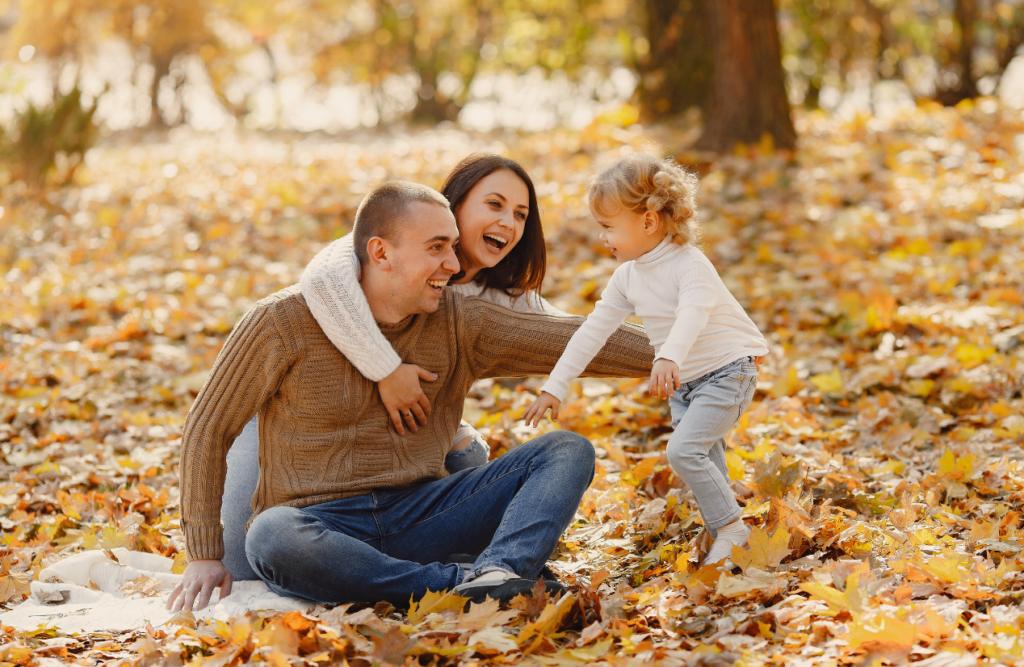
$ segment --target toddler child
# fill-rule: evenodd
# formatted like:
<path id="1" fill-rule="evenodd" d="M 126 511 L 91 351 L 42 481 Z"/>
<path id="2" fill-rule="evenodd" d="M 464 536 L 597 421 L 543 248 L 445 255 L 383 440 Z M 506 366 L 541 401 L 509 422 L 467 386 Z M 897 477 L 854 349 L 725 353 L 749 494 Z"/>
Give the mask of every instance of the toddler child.
<path id="1" fill-rule="evenodd" d="M 592 314 L 573 336 L 535 402 L 524 412 L 523 419 L 536 426 L 549 407 L 555 420 L 570 381 L 580 375 L 615 330 L 632 311 L 641 318 L 655 351 L 649 391 L 669 400 L 674 431 L 666 448 L 671 467 L 691 488 L 706 527 L 715 540 L 703 563 L 718 563 L 731 556 L 733 545 L 743 546 L 750 534 L 728 481 L 724 439 L 751 401 L 755 390 L 757 366 L 768 351 L 766 341 L 723 282 L 712 264 L 692 243 L 698 233 L 695 204 L 698 180 L 670 160 L 660 160 L 645 154 L 629 154 L 598 174 L 589 189 L 590 211 L 602 229 L 600 238 L 622 264 L 613 274 Z"/>

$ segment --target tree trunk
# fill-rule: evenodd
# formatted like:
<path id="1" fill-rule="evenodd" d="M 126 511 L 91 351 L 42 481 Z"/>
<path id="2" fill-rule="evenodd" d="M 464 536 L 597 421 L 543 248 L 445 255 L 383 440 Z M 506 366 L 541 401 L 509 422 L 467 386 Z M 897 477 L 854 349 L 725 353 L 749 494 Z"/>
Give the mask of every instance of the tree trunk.
<path id="1" fill-rule="evenodd" d="M 776 147 L 788 149 L 795 148 L 796 134 L 792 123 L 781 61 L 781 52 L 774 0 L 716 0 L 709 4 L 714 68 L 711 93 L 703 134 L 695 146 L 700 149 L 719 151 L 729 150 L 738 142 L 755 143 L 766 133 L 772 134 Z"/>
<path id="2" fill-rule="evenodd" d="M 642 119 L 649 120 L 675 115 L 695 106 L 706 111 L 711 88 L 712 68 L 711 46 L 708 35 L 709 17 L 708 4 L 702 0 L 645 0 L 645 34 L 649 44 L 649 53 L 638 58 L 637 64 L 640 77 L 638 90 Z"/>
<path id="3" fill-rule="evenodd" d="M 462 106 L 455 101 L 441 95 L 437 89 L 437 72 L 432 68 L 428 67 L 419 71 L 421 82 L 417 103 L 411 115 L 413 123 L 419 123 L 433 125 L 445 120 L 456 121 Z"/>
<path id="4" fill-rule="evenodd" d="M 167 123 L 160 108 L 158 97 L 160 84 L 169 73 L 171 63 L 170 58 L 158 58 L 153 58 L 154 75 L 151 84 L 150 94 L 151 106 L 151 115 L 149 123 L 150 127 L 167 128 Z"/>
<path id="5" fill-rule="evenodd" d="M 975 0 L 957 0 L 954 6 L 954 17 L 960 28 L 960 38 L 957 50 L 952 59 L 953 70 L 957 75 L 957 86 L 937 92 L 936 99 L 947 106 L 952 106 L 963 100 L 978 96 L 977 84 L 973 69 L 974 27 L 977 16 L 977 9 Z"/>

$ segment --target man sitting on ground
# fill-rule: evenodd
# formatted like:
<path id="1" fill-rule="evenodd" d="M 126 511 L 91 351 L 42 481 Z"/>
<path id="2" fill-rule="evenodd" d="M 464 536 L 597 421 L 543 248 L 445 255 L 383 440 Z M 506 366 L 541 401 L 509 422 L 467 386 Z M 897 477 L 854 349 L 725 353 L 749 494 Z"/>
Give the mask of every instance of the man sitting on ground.
<path id="1" fill-rule="evenodd" d="M 205 608 L 216 586 L 229 595 L 232 577 L 224 565 L 220 506 L 229 447 L 249 419 L 258 412 L 260 424 L 259 480 L 246 540 L 246 555 L 255 571 L 275 592 L 325 603 L 386 600 L 401 607 L 430 590 L 454 589 L 478 601 L 486 596 L 506 600 L 530 589 L 572 518 L 594 473 L 594 450 L 589 440 L 564 430 L 544 434 L 485 465 L 449 476 L 443 465 L 472 383 L 480 378 L 548 374 L 583 319 L 514 312 L 477 298 L 466 298 L 446 292 L 444 285 L 460 268 L 453 249 L 460 235 L 446 200 L 433 189 L 411 183 L 391 182 L 374 189 L 363 201 L 356 215 L 355 240 L 363 269 L 360 283 L 380 328 L 404 360 L 435 372 L 439 378 L 423 387 L 434 409 L 429 425 L 399 437 L 373 383 L 358 372 L 322 332 L 295 285 L 257 302 L 231 332 L 185 422 L 180 463 L 182 522 L 189 562 L 182 581 L 169 597 L 169 609 Z M 654 355 L 641 328 L 624 324 L 590 365 L 586 375 L 646 377 Z M 456 553 L 479 554 L 472 563 L 449 562 Z"/>

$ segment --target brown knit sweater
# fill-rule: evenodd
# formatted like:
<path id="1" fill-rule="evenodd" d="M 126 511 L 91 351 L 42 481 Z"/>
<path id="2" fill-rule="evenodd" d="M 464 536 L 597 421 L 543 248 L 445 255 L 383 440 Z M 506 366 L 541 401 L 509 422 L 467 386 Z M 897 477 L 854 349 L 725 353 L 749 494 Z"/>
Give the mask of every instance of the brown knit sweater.
<path id="1" fill-rule="evenodd" d="M 446 477 L 444 463 L 463 410 L 464 400 L 473 381 L 483 378 L 548 374 L 583 318 L 568 318 L 515 312 L 477 298 L 445 293 L 435 314 L 410 316 L 398 324 L 381 324 L 381 330 L 404 360 L 437 373 L 439 379 L 422 385 L 434 411 L 426 426 L 403 437 L 396 433 L 374 383 L 364 378 L 332 344 L 312 316 L 296 284 L 257 302 L 231 332 L 185 422 L 180 459 L 182 520 L 189 560 L 223 558 L 223 540 L 220 514 L 228 448 L 254 414 L 259 413 L 259 480 L 252 504 L 254 515 L 274 506 L 304 507 L 380 489 L 396 488 Z M 649 374 L 654 353 L 642 328 L 627 324 L 621 327 L 587 369 L 586 376 L 639 377 Z"/>

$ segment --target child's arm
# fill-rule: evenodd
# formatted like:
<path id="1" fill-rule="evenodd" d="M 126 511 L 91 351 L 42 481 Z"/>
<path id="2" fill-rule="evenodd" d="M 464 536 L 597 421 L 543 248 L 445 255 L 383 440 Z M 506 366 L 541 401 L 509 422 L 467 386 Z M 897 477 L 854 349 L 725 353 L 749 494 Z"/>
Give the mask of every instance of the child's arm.
<path id="1" fill-rule="evenodd" d="M 674 322 L 664 344 L 660 348 L 656 361 L 666 360 L 675 364 L 677 372 L 703 329 L 706 327 L 711 313 L 720 301 L 721 295 L 719 284 L 721 280 L 706 267 L 700 265 L 686 271 L 680 278 L 679 290 Z"/>
<path id="2" fill-rule="evenodd" d="M 570 340 L 546 383 L 541 387 L 538 399 L 523 413 L 523 419 L 535 427 L 548 409 L 552 409 L 552 419 L 557 420 L 559 406 L 568 389 L 568 384 L 582 373 L 605 344 L 612 333 L 618 328 L 633 309 L 619 287 L 615 276 L 621 275 L 617 271 L 613 276 L 592 313 L 580 327 Z"/>
<path id="3" fill-rule="evenodd" d="M 364 377 L 378 383 L 381 399 L 389 413 L 398 433 L 404 435 L 403 418 L 409 429 L 415 432 L 431 413 L 430 404 L 420 386 L 420 380 L 433 381 L 436 375 L 413 364 L 404 364 L 377 326 L 359 282 L 361 269 L 353 246 L 353 236 L 349 234 L 333 242 L 319 252 L 304 270 L 300 285 L 303 296 L 312 314 L 326 335 Z"/>
<path id="4" fill-rule="evenodd" d="M 548 393 L 541 391 L 537 399 L 526 409 L 521 417 L 527 425 L 535 427 L 539 424 L 547 410 L 551 409 L 551 417 L 552 421 L 557 421 L 559 413 L 560 400 Z"/>

